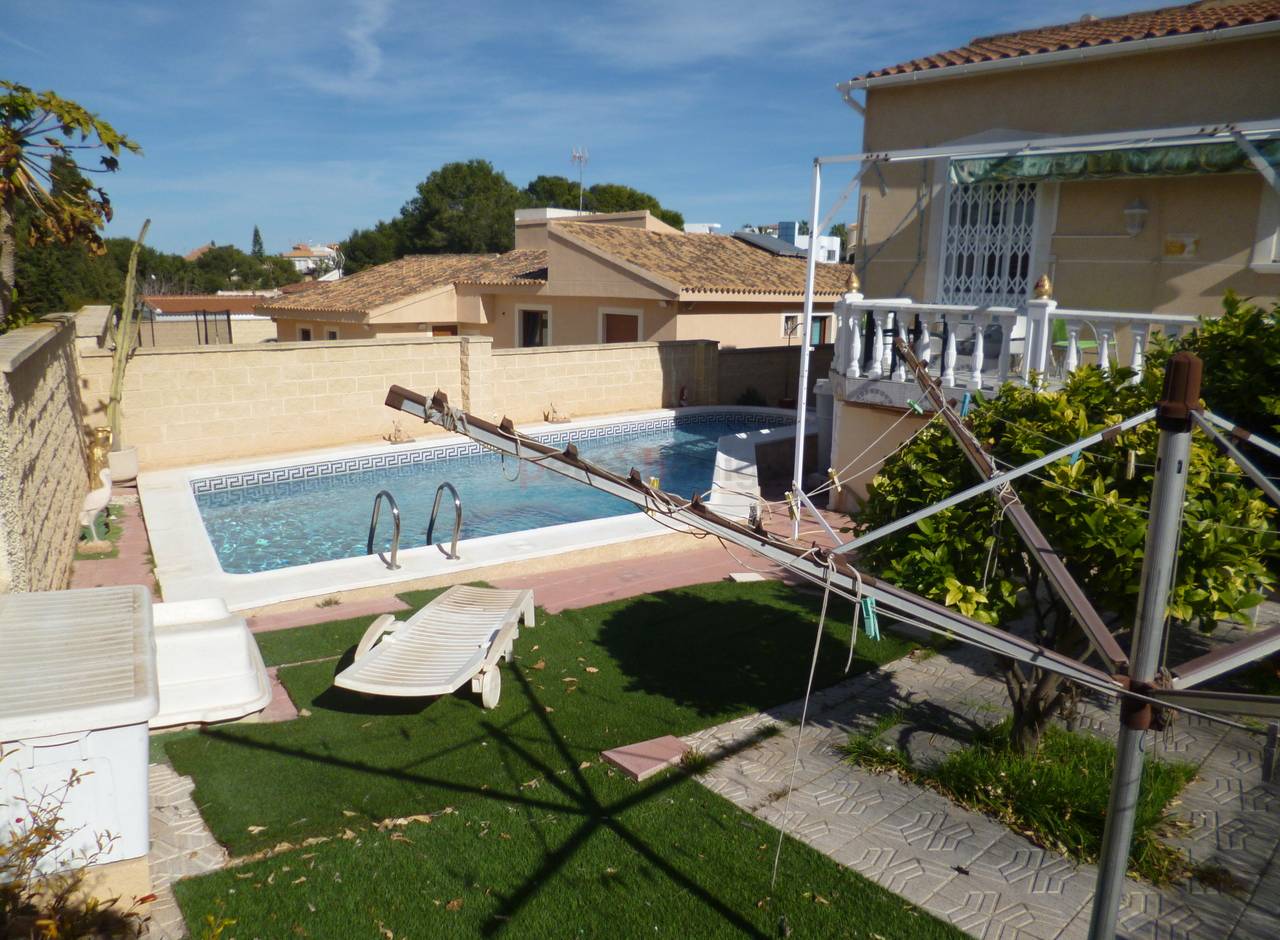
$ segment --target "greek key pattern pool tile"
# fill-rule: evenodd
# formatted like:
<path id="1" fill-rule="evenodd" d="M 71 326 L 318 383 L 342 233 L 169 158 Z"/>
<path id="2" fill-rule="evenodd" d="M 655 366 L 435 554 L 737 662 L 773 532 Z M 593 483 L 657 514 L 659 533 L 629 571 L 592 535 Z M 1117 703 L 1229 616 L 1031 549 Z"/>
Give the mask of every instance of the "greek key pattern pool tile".
<path id="1" fill-rule="evenodd" d="M 217 492 L 254 486 L 315 479 L 334 475 L 406 466 L 459 457 L 478 456 L 487 453 L 487 448 L 469 442 L 442 446 L 400 447 L 381 453 L 319 461 L 282 467 L 242 471 L 192 479 L 190 484 L 193 494 Z M 566 444 L 570 442 L 631 435 L 711 423 L 726 423 L 734 429 L 749 430 L 786 423 L 782 416 L 745 414 L 736 412 L 711 412 L 677 415 L 640 421 L 629 421 L 565 431 L 539 432 L 529 436 L 544 444 Z"/>

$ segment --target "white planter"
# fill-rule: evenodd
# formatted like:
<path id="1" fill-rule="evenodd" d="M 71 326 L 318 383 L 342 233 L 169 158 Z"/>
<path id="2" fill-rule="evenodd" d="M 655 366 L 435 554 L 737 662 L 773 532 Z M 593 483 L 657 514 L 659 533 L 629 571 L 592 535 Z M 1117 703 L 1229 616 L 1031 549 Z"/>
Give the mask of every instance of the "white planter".
<path id="1" fill-rule="evenodd" d="M 113 483 L 123 483 L 135 480 L 139 471 L 138 457 L 136 447 L 128 446 L 117 450 L 113 450 L 108 453 L 108 466 L 111 472 L 111 479 Z"/>

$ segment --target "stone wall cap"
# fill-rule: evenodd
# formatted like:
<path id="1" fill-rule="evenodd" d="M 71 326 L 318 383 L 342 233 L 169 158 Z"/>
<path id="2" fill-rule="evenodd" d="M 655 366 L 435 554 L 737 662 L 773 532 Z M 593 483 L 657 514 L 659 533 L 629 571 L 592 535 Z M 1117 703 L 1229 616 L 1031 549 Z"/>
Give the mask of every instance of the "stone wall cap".
<path id="1" fill-rule="evenodd" d="M 13 373 L 29 358 L 71 324 L 72 319 L 70 314 L 53 314 L 45 317 L 35 323 L 15 329 L 0 335 L 0 373 Z"/>

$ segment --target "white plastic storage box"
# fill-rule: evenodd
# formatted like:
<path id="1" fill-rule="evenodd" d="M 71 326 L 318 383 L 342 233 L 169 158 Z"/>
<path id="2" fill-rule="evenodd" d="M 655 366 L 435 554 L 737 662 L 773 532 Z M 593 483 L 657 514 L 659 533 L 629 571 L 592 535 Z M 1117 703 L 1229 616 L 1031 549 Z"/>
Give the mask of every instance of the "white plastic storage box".
<path id="1" fill-rule="evenodd" d="M 0 780 L 0 841 L 25 825 L 28 804 L 62 799 L 64 842 L 41 865 L 47 872 L 83 861 L 90 854 L 98 865 L 147 855 L 149 845 L 148 720 L 157 712 L 158 700 L 150 594 L 145 587 L 133 586 L 0 596 Z M 65 787 L 73 771 L 82 775 L 77 786 Z M 99 840 L 104 834 L 113 838 L 99 852 Z"/>
<path id="2" fill-rule="evenodd" d="M 244 617 L 231 614 L 220 598 L 154 604 L 152 609 L 157 655 L 159 710 L 149 723 L 153 729 L 196 723 L 208 723 L 238 719 L 267 707 L 273 690 L 260 652 Z"/>

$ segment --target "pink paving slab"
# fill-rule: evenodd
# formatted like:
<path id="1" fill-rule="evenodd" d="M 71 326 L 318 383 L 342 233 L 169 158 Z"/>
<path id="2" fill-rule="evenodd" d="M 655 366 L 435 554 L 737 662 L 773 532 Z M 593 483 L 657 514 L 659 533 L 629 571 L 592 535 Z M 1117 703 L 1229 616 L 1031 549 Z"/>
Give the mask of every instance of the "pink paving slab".
<path id="1" fill-rule="evenodd" d="M 667 735 L 653 739 L 609 750 L 602 752 L 602 757 L 636 781 L 642 781 L 664 769 L 676 765 L 689 749 L 688 745 L 673 736 Z"/>

